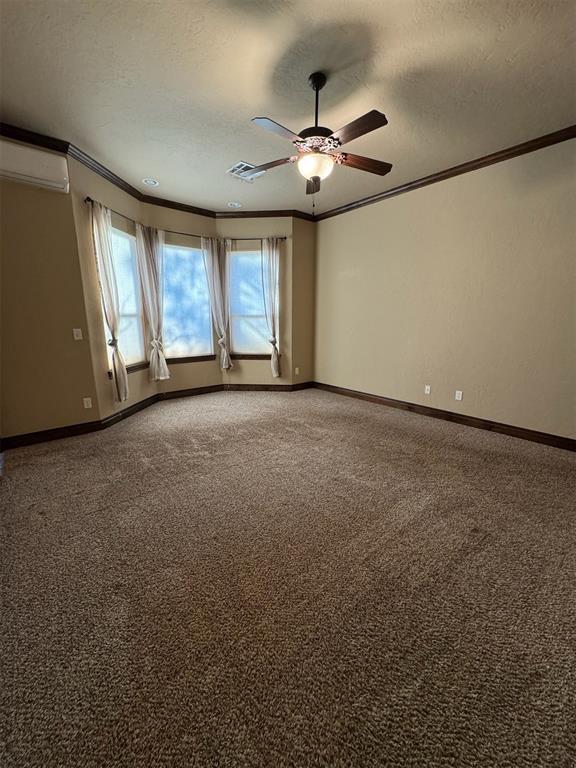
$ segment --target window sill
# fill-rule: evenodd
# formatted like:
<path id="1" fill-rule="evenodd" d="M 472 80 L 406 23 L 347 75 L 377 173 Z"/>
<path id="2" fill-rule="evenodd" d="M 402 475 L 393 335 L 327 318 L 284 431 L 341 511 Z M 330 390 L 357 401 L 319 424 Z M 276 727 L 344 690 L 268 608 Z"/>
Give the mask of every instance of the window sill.
<path id="1" fill-rule="evenodd" d="M 150 366 L 148 361 L 132 364 L 126 366 L 127 373 L 132 373 L 138 371 L 147 369 Z M 112 379 L 112 371 L 108 370 L 107 374 L 109 379 Z"/>
<path id="2" fill-rule="evenodd" d="M 166 358 L 166 361 L 169 366 L 175 364 L 201 362 L 212 361 L 216 360 L 216 355 L 212 354 L 212 355 L 195 356 L 189 357 Z M 126 369 L 128 374 L 139 371 L 144 370 L 149 368 L 149 364 L 148 360 L 143 362 L 127 365 Z M 107 374 L 109 379 L 112 379 L 112 371 L 108 370 Z"/>
<path id="3" fill-rule="evenodd" d="M 241 354 L 231 353 L 231 360 L 270 360 L 272 355 L 268 354 Z"/>
<path id="4" fill-rule="evenodd" d="M 184 357 L 166 358 L 166 361 L 168 365 L 187 363 L 201 362 L 212 361 L 216 360 L 216 354 L 210 354 L 208 355 L 204 355 Z"/>

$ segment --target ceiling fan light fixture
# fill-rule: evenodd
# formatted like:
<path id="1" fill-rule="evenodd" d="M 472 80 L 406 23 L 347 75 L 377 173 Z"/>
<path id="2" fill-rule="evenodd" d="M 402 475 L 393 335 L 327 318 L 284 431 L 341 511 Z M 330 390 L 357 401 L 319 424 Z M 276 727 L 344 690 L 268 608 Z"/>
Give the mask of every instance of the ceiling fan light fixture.
<path id="1" fill-rule="evenodd" d="M 303 177 L 310 180 L 314 177 L 318 177 L 322 180 L 328 177 L 332 172 L 334 165 L 334 158 L 330 155 L 319 153 L 310 152 L 301 155 L 297 162 L 298 170 Z"/>

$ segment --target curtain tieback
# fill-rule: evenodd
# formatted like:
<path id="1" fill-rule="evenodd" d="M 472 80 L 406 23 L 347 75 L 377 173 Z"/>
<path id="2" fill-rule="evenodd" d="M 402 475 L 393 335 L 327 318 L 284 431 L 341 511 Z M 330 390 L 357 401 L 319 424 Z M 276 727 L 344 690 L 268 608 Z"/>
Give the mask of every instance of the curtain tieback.
<path id="1" fill-rule="evenodd" d="M 115 349 L 118 349 L 118 339 L 113 337 L 114 338 L 109 339 L 107 343 L 110 346 Z"/>
<path id="2" fill-rule="evenodd" d="M 221 337 L 220 339 L 219 337 L 217 342 L 219 346 L 223 349 L 227 348 L 226 347 L 226 339 L 225 337 Z"/>
<path id="3" fill-rule="evenodd" d="M 153 339 L 152 338 L 151 343 L 152 348 L 160 352 L 164 351 L 163 350 L 163 347 L 162 342 L 158 339 Z"/>
<path id="4" fill-rule="evenodd" d="M 271 337 L 270 339 L 269 337 L 269 343 L 275 347 L 277 346 L 277 340 L 275 337 Z"/>

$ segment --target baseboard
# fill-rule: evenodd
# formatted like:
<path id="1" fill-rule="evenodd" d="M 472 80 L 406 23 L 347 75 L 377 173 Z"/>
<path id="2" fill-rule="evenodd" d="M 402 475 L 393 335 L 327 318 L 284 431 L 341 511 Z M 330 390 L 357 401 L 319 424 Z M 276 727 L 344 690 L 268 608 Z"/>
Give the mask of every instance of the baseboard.
<path id="1" fill-rule="evenodd" d="M 182 390 L 157 393 L 101 420 L 64 426 L 35 432 L 5 437 L 0 440 L 0 451 L 89 433 L 110 427 L 159 401 L 223 391 L 273 391 L 290 392 L 314 386 L 314 382 L 305 382 L 293 385 L 280 385 L 268 384 L 264 385 L 246 384 L 221 384 Z"/>
<path id="2" fill-rule="evenodd" d="M 317 382 L 308 381 L 290 385 L 258 384 L 222 384 L 158 393 L 111 415 L 101 420 L 65 426 L 41 431 L 2 438 L 1 445 L 2 450 L 89 433 L 107 428 L 159 401 L 225 391 L 269 391 L 292 392 L 312 387 L 337 394 L 367 401 L 435 418 L 454 422 L 463 425 L 498 433 L 571 451 L 576 451 L 576 440 L 551 434 L 500 423 L 408 402 Z"/>
<path id="3" fill-rule="evenodd" d="M 576 451 L 576 440 L 569 438 L 496 422 L 417 404 L 322 383 L 314 382 L 313 386 L 319 389 L 345 396 L 363 400 L 394 408 L 408 411 L 438 419 L 454 422 L 466 426 L 498 433 L 571 451 Z"/>

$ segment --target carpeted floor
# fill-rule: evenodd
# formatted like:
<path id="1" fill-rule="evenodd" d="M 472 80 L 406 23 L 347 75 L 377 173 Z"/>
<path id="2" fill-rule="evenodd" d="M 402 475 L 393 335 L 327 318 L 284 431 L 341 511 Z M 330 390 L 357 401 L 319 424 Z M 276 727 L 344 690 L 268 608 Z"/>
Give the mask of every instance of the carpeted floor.
<path id="1" fill-rule="evenodd" d="M 105 431 L 8 452 L 0 493 L 2 508 L 2 766 L 9 768 L 280 767 L 438 767 L 567 768 L 576 764 L 576 457 L 563 451 L 314 390 L 295 393 L 221 393 L 161 403 Z"/>

